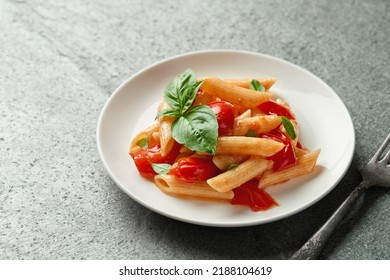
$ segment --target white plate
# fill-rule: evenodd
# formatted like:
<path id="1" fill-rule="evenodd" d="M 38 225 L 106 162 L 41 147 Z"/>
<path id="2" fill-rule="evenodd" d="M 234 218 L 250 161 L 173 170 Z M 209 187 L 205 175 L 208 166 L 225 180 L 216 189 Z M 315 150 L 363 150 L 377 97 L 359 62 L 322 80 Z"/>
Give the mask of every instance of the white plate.
<path id="1" fill-rule="evenodd" d="M 114 92 L 105 105 L 99 118 L 97 130 L 97 145 L 102 160 L 109 174 L 120 188 L 133 199 L 148 208 L 163 215 L 185 222 L 211 226 L 245 226 L 266 223 L 286 217 L 305 209 L 323 197 L 335 187 L 347 170 L 353 157 L 355 142 L 353 123 L 345 106 L 335 92 L 326 84 L 310 72 L 286 61 L 266 55 L 240 51 L 217 50 L 190 53 L 174 57 L 154 64 L 133 75 Z M 128 154 L 129 143 L 135 134 L 152 123 L 155 117 L 157 104 L 161 99 L 166 86 L 172 78 L 188 68 L 193 69 L 197 77 L 208 76 L 216 76 L 225 78 L 277 77 L 277 82 L 272 89 L 275 94 L 285 99 L 291 106 L 301 127 L 301 143 L 311 149 L 321 148 L 318 166 L 313 173 L 290 181 L 267 190 L 280 205 L 264 212 L 253 212 L 248 208 L 231 205 L 227 203 L 210 202 L 176 198 L 164 194 L 152 183 L 144 179 L 139 175 L 131 158 Z"/>

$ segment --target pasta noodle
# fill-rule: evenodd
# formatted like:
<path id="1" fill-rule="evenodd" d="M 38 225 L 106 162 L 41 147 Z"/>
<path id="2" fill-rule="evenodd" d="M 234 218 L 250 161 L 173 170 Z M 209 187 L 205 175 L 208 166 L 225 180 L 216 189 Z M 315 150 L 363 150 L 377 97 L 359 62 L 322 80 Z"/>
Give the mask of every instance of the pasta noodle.
<path id="1" fill-rule="evenodd" d="M 261 157 L 257 157 L 253 156 L 236 167 L 206 181 L 213 188 L 219 192 L 226 192 L 231 190 L 256 177 L 262 174 L 266 170 L 272 166 L 271 162 Z"/>
<path id="2" fill-rule="evenodd" d="M 296 165 L 278 172 L 274 172 L 270 171 L 264 173 L 260 180 L 259 184 L 259 188 L 263 188 L 278 184 L 286 181 L 293 178 L 312 172 L 318 158 L 320 150 L 315 150 L 317 151 L 310 152 L 302 156 L 297 159 L 297 163 Z"/>
<path id="3" fill-rule="evenodd" d="M 233 135 L 245 135 L 250 129 L 255 131 L 259 134 L 268 132 L 274 129 L 280 125 L 281 121 L 280 117 L 272 115 L 266 115 L 262 116 L 257 116 L 239 119 L 236 124 L 233 131 Z"/>
<path id="4" fill-rule="evenodd" d="M 174 142 L 174 139 L 172 138 L 171 129 L 172 124 L 175 119 L 174 117 L 166 116 L 162 116 L 159 121 L 160 125 L 159 130 L 160 142 L 161 148 L 161 152 L 162 156 L 166 156 L 171 150 L 173 146 Z M 168 109 L 169 107 L 167 103 L 163 101 L 163 105 L 161 107 L 162 111 L 164 109 Z"/>
<path id="5" fill-rule="evenodd" d="M 158 188 L 164 192 L 173 195 L 190 196 L 196 198 L 216 199 L 223 200 L 230 200 L 233 196 L 233 192 L 219 192 L 212 188 L 205 182 L 186 183 L 170 175 L 157 175 L 154 180 Z"/>
<path id="6" fill-rule="evenodd" d="M 214 95 L 222 99 L 238 105 L 243 106 L 247 108 L 251 108 L 256 106 L 270 99 L 272 94 L 268 92 L 260 92 L 244 88 L 225 81 L 221 80 L 217 78 L 206 78 L 202 84 L 201 89 L 209 94 Z"/>
<path id="7" fill-rule="evenodd" d="M 268 139 L 251 137 L 239 136 L 224 136 L 218 138 L 216 149 L 216 154 L 235 154 L 254 155 L 267 157 L 273 155 L 282 149 L 284 145 L 282 143 L 272 140 Z"/>

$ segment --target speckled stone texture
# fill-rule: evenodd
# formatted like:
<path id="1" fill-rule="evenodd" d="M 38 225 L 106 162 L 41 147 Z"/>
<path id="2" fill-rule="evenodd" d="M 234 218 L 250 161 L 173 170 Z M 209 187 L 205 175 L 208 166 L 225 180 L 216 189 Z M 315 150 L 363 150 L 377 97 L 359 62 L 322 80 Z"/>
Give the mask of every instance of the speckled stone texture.
<path id="1" fill-rule="evenodd" d="M 0 0 L 0 259 L 286 259 L 305 242 L 330 215 L 360 180 L 358 168 L 366 163 L 390 130 L 390 2 L 386 0 L 364 1 L 238 1 L 228 0 L 154 1 L 148 0 L 90 1 L 12 1 Z M 333 191 L 314 206 L 289 218 L 263 225 L 241 228 L 211 228 L 182 223 L 159 215 L 139 205 L 117 188 L 103 167 L 97 151 L 95 135 L 99 113 L 114 89 L 131 75 L 152 63 L 174 55 L 203 49 L 231 49 L 252 51 L 276 56 L 304 67 L 328 83 L 339 95 L 349 110 L 356 128 L 356 151 L 352 164 L 345 177 Z M 390 259 L 390 191 L 378 188 L 368 191 L 352 217 L 341 225 L 322 252 L 321 259 Z"/>

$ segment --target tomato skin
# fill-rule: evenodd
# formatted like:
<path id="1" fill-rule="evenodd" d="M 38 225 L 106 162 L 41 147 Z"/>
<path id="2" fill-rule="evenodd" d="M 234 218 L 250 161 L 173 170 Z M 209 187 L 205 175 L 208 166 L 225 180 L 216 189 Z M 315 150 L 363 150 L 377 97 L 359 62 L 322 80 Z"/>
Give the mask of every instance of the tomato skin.
<path id="1" fill-rule="evenodd" d="M 262 112 L 268 115 L 271 115 L 284 116 L 290 119 L 295 119 L 288 109 L 281 105 L 273 101 L 269 100 L 257 106 Z"/>
<path id="2" fill-rule="evenodd" d="M 216 167 L 210 158 L 205 158 L 195 157 L 191 156 L 191 157 L 182 158 L 177 161 L 171 168 L 169 174 L 183 181 L 191 183 L 198 181 L 205 181 L 219 174 L 220 170 Z"/>
<path id="3" fill-rule="evenodd" d="M 152 163 L 167 163 L 172 164 L 175 160 L 179 153 L 180 149 L 180 146 L 176 141 L 170 153 L 165 156 L 161 156 L 161 148 L 159 144 L 149 148 L 141 150 L 135 153 L 130 154 L 133 159 L 136 166 L 140 174 L 141 175 L 146 178 L 151 179 L 157 174 L 152 167 Z"/>
<path id="4" fill-rule="evenodd" d="M 288 144 L 284 146 L 284 148 L 275 154 L 267 158 L 273 161 L 273 165 L 272 169 L 276 172 L 284 169 L 294 165 L 296 164 L 296 157 L 294 149 L 291 143 L 288 143 Z"/>
<path id="5" fill-rule="evenodd" d="M 272 170 L 275 172 L 285 169 L 296 164 L 296 157 L 293 145 L 289 137 L 279 130 L 275 129 L 269 132 L 259 135 L 260 138 L 265 138 L 281 142 L 285 145 L 280 151 L 273 155 L 267 158 L 273 161 L 273 165 Z"/>
<path id="6" fill-rule="evenodd" d="M 233 190 L 234 196 L 232 200 L 231 199 L 231 204 L 236 205 L 242 205 L 249 206 L 252 211 L 263 211 L 268 209 L 274 206 L 278 205 L 270 195 L 262 189 L 258 188 L 258 179 L 253 179 L 249 181 L 234 189 Z"/>
<path id="7" fill-rule="evenodd" d="M 210 103 L 209 102 L 209 106 L 212 110 L 216 116 L 218 124 L 218 135 L 221 136 L 226 135 L 230 135 L 232 131 L 235 117 L 236 116 L 235 111 L 234 105 L 228 102 L 224 101 L 215 101 Z"/>
<path id="8" fill-rule="evenodd" d="M 264 133 L 259 135 L 260 138 L 265 138 L 280 142 L 286 144 L 290 143 L 290 138 L 285 134 L 277 128 L 276 128 L 271 131 L 266 133 Z"/>

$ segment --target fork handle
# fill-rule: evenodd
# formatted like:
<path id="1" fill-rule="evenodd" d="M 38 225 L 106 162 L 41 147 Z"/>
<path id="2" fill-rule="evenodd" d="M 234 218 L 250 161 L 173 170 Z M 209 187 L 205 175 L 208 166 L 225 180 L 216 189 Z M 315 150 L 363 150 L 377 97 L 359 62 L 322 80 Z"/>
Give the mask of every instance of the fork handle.
<path id="1" fill-rule="evenodd" d="M 350 194 L 340 206 L 334 213 L 318 231 L 292 256 L 290 260 L 308 260 L 315 259 L 320 253 L 325 245 L 326 242 L 329 238 L 335 229 L 349 211 L 352 206 L 356 201 L 362 194 L 371 184 L 367 181 L 362 181 Z"/>

